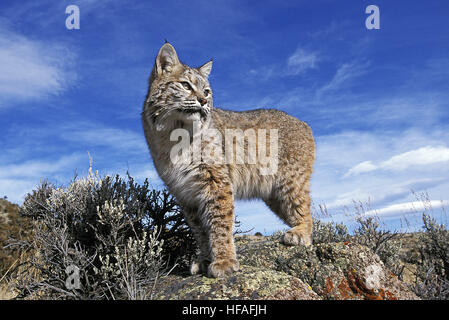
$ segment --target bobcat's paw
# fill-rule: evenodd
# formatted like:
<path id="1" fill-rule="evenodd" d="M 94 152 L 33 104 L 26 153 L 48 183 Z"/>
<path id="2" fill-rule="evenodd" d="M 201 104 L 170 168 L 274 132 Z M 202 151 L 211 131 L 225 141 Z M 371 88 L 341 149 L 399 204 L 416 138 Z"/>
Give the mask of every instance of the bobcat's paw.
<path id="1" fill-rule="evenodd" d="M 208 268 L 208 275 L 211 277 L 218 278 L 223 277 L 228 274 L 230 274 L 239 270 L 239 262 L 235 259 L 227 259 L 225 260 L 218 260 L 211 263 Z"/>
<path id="2" fill-rule="evenodd" d="M 281 242 L 286 245 L 292 245 L 290 246 L 297 245 L 301 245 L 310 246 L 312 243 L 312 238 L 311 234 L 306 234 L 294 228 L 293 228 L 289 230 L 283 235 Z"/>
<path id="3" fill-rule="evenodd" d="M 191 275 L 194 275 L 202 273 L 206 273 L 208 269 L 208 265 L 210 264 L 210 261 L 204 260 L 196 260 L 194 261 L 193 261 L 190 267 L 190 271 Z"/>

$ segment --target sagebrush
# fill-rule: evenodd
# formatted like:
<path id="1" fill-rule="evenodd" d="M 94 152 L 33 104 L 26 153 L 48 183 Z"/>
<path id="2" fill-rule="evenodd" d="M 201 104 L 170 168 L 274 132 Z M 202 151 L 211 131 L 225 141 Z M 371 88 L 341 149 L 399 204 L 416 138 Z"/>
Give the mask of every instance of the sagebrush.
<path id="1" fill-rule="evenodd" d="M 449 299 L 449 232 L 445 225 L 437 223 L 429 214 L 423 213 L 423 226 L 424 232 L 419 233 L 418 249 L 420 254 L 417 262 L 416 283 L 414 289 L 416 294 L 425 299 L 430 299 L 445 300 Z"/>
<path id="2" fill-rule="evenodd" d="M 29 244 L 35 253 L 25 264 L 18 278 L 17 287 L 20 291 L 20 297 L 31 296 L 44 296 L 48 298 L 103 299 L 140 299 L 151 298 L 151 290 L 161 276 L 177 266 L 181 268 L 188 263 L 195 252 L 193 239 L 174 198 L 165 190 L 150 189 L 148 179 L 141 185 L 137 184 L 129 174 L 126 180 L 118 176 L 101 178 L 90 170 L 87 178 L 76 178 L 66 187 L 55 187 L 44 181 L 39 187 L 26 197 L 21 209 L 21 214 L 33 220 L 35 232 L 33 241 Z M 75 266 L 80 282 L 68 286 L 66 282 L 71 275 L 68 271 Z"/>

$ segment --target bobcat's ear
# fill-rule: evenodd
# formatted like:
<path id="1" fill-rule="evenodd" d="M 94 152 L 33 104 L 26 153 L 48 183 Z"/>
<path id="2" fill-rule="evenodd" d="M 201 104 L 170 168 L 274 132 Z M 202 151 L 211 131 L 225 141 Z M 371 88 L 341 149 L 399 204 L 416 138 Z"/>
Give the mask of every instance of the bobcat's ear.
<path id="1" fill-rule="evenodd" d="M 167 42 L 163 45 L 159 51 L 158 56 L 157 54 L 155 65 L 157 73 L 158 76 L 163 75 L 161 74 L 165 72 L 168 73 L 172 71 L 176 65 L 180 64 L 177 54 L 174 48 L 171 44 Z"/>
<path id="2" fill-rule="evenodd" d="M 201 73 L 207 77 L 208 77 L 211 71 L 213 62 L 212 59 L 211 60 L 200 67 L 198 69 Z"/>

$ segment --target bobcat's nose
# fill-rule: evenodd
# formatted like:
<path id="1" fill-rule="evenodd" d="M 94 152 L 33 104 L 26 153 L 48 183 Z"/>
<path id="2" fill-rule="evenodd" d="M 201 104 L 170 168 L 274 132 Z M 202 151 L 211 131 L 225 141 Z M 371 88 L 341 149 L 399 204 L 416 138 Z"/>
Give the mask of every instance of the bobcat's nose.
<path id="1" fill-rule="evenodd" d="M 198 98 L 199 103 L 200 101 L 201 106 L 205 105 L 207 103 L 207 99 L 203 98 Z"/>

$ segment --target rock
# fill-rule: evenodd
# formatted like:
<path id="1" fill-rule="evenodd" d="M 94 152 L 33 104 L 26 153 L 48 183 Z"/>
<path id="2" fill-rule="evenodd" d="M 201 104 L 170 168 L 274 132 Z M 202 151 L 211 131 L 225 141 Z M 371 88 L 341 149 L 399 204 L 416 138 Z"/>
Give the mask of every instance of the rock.
<path id="1" fill-rule="evenodd" d="M 237 252 L 241 267 L 240 271 L 221 279 L 208 278 L 200 275 L 186 277 L 171 275 L 161 279 L 154 294 L 154 299 L 305 299 L 309 300 L 328 299 L 346 300 L 361 299 L 379 299 L 394 300 L 419 299 L 410 289 L 385 267 L 379 257 L 366 247 L 351 242 L 318 244 L 310 247 L 298 246 L 286 246 L 280 243 L 278 237 L 251 237 L 241 236 L 236 239 Z"/>
<path id="2" fill-rule="evenodd" d="M 243 300 L 241 299 L 260 300 L 266 299 L 275 300 L 316 300 L 320 299 L 316 293 L 312 291 L 311 287 L 305 284 L 299 279 L 285 273 L 267 269 L 253 267 L 243 265 L 240 271 L 224 278 L 219 279 L 215 278 L 209 278 L 199 275 L 184 278 L 175 276 L 169 276 L 161 280 L 157 287 L 159 288 L 153 297 L 155 299 L 174 299 L 189 300 L 196 299 L 207 300 L 222 299 Z"/>
<path id="3" fill-rule="evenodd" d="M 311 286 L 314 292 L 324 299 L 335 299 L 339 300 L 354 299 L 362 299 L 412 300 L 419 299 L 406 284 L 402 282 L 386 268 L 378 256 L 366 247 L 351 242 L 319 244 L 307 248 L 302 246 L 286 247 L 272 239 L 266 241 L 252 242 L 242 239 L 238 242 L 240 263 L 242 264 L 284 272 L 300 279 Z"/>

